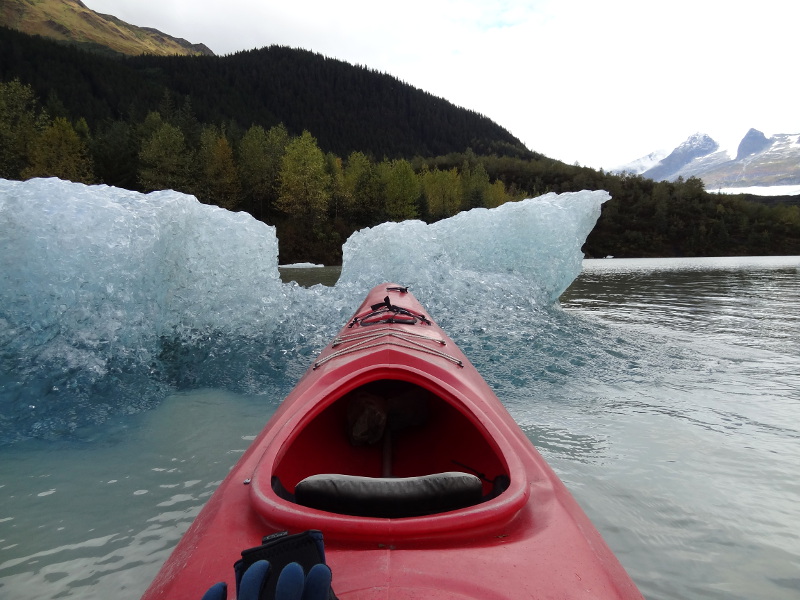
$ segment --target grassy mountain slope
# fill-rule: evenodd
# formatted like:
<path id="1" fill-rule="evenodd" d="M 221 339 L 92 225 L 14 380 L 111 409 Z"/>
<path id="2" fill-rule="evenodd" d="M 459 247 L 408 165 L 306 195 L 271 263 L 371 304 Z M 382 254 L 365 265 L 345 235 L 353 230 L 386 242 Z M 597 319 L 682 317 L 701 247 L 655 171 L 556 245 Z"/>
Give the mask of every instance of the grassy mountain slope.
<path id="1" fill-rule="evenodd" d="M 0 23 L 6 26 L 31 35 L 37 35 L 61 41 L 71 42 L 92 47 L 102 46 L 126 55 L 150 54 L 157 55 L 183 55 L 214 54 L 202 44 L 192 44 L 185 40 L 173 37 L 151 28 L 144 28 L 128 24 L 115 17 L 94 12 L 87 7 L 79 0 L 0 0 Z"/>

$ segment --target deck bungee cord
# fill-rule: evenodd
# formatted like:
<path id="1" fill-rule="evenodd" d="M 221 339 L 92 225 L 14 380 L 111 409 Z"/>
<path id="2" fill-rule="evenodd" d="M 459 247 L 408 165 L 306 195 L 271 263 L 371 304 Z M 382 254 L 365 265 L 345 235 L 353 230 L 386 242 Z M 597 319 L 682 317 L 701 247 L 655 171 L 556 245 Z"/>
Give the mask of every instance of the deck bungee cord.
<path id="1" fill-rule="evenodd" d="M 354 352 L 385 346 L 395 346 L 410 350 L 414 350 L 440 357 L 463 368 L 463 361 L 454 356 L 427 346 L 416 340 L 419 339 L 433 342 L 442 345 L 446 345 L 445 341 L 439 338 L 412 333 L 394 330 L 390 328 L 385 328 L 368 334 L 357 334 L 353 336 L 338 336 L 331 345 L 332 348 L 351 341 L 361 340 L 355 344 L 332 353 L 315 362 L 313 366 L 314 370 L 329 361 Z M 382 338 L 394 338 L 400 342 L 390 339 L 380 339 Z"/>
<path id="2" fill-rule="evenodd" d="M 351 328 L 356 325 L 366 326 L 385 323 L 410 324 L 416 324 L 418 321 L 431 326 L 431 322 L 423 313 L 416 313 L 406 308 L 391 304 L 388 294 L 382 302 L 371 305 L 370 310 L 364 314 L 360 315 L 356 315 L 348 326 Z M 407 292 L 407 288 L 387 288 L 388 291 L 394 291 Z"/>

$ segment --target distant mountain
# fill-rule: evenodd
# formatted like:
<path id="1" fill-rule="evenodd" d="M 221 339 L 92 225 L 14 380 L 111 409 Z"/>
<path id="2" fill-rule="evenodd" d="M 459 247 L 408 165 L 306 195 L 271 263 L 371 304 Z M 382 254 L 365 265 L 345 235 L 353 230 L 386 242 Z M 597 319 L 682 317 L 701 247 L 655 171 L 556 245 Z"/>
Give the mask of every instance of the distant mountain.
<path id="1" fill-rule="evenodd" d="M 739 161 L 767 150 L 771 144 L 770 140 L 760 131 L 751 128 L 747 133 L 738 146 L 736 160 Z"/>
<path id="2" fill-rule="evenodd" d="M 106 48 L 118 53 L 129 55 L 149 54 L 165 56 L 172 55 L 215 55 L 210 49 L 202 44 L 193 44 L 183 39 L 174 37 L 152 28 L 131 25 L 113 16 L 94 12 L 78 0 L 0 0 L 0 24 L 30 35 L 38 35 L 60 41 L 73 43 L 92 49 Z"/>
<path id="3" fill-rule="evenodd" d="M 655 165 L 647 167 L 648 163 L 644 158 L 615 170 L 641 174 L 650 179 L 673 181 L 679 178 L 700 177 L 709 191 L 731 188 L 784 186 L 800 184 L 800 134 L 777 134 L 768 138 L 760 131 L 751 128 L 741 141 L 734 158 L 726 150 L 720 150 L 717 142 L 705 134 L 694 134 Z M 643 168 L 635 168 L 640 164 Z"/>
<path id="4" fill-rule="evenodd" d="M 619 167 L 618 167 L 612 171 L 621 173 L 625 172 L 629 173 L 640 174 L 645 172 L 659 164 L 671 152 L 661 149 Z"/>
<path id="5" fill-rule="evenodd" d="M 706 134 L 697 133 L 691 136 L 657 164 L 644 172 L 646 177 L 656 180 L 670 179 L 673 173 L 680 171 L 695 161 L 716 152 L 719 148 L 719 144 Z"/>

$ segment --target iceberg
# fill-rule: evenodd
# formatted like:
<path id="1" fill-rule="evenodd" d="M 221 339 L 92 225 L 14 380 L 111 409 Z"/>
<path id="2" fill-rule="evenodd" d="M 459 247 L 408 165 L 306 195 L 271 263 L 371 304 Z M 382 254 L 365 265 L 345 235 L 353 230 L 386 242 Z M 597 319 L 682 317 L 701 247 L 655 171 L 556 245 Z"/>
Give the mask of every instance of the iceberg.
<path id="1" fill-rule="evenodd" d="M 552 193 L 533 199 L 507 203 L 495 209 L 476 208 L 429 225 L 419 221 L 388 223 L 356 232 L 344 243 L 341 285 L 367 289 L 378 280 L 396 281 L 413 287 L 418 297 L 433 296 L 476 295 L 475 290 L 516 288 L 539 304 L 553 304 L 580 272 L 583 255 L 581 247 L 600 215 L 600 205 L 611 197 L 604 190 L 557 194 Z"/>
<path id="2" fill-rule="evenodd" d="M 308 361 L 346 320 L 367 289 L 384 280 L 410 286 L 440 321 L 464 321 L 454 316 L 479 306 L 483 315 L 512 306 L 519 311 L 534 311 L 549 307 L 580 272 L 583 243 L 598 217 L 607 192 L 577 192 L 509 203 L 493 210 L 475 209 L 433 224 L 416 221 L 389 223 L 354 233 L 344 245 L 342 275 L 335 287 L 304 288 L 280 282 L 276 230 L 250 216 L 199 203 L 194 197 L 172 191 L 143 194 L 105 186 L 89 186 L 52 179 L 0 182 L 0 445 L 32 437 L 51 439 L 79 435 L 82 429 L 153 407 L 175 389 L 214 387 L 253 393 L 282 393 L 303 373 Z"/>

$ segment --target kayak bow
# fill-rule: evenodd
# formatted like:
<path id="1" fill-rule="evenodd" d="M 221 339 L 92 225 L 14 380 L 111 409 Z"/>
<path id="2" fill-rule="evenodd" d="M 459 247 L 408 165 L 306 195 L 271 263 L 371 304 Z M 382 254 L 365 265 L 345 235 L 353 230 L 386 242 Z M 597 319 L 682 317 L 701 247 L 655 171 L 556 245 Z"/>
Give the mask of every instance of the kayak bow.
<path id="1" fill-rule="evenodd" d="M 259 545 L 263 537 L 280 531 L 320 530 L 324 535 L 326 560 L 333 573 L 333 589 L 340 600 L 414 599 L 499 599 L 541 598 L 642 599 L 640 592 L 567 489 L 529 441 L 470 362 L 406 289 L 389 283 L 373 289 L 348 324 L 319 355 L 192 524 L 143 597 L 147 599 L 199 599 L 211 584 L 232 579 L 232 565 L 242 550 Z"/>

